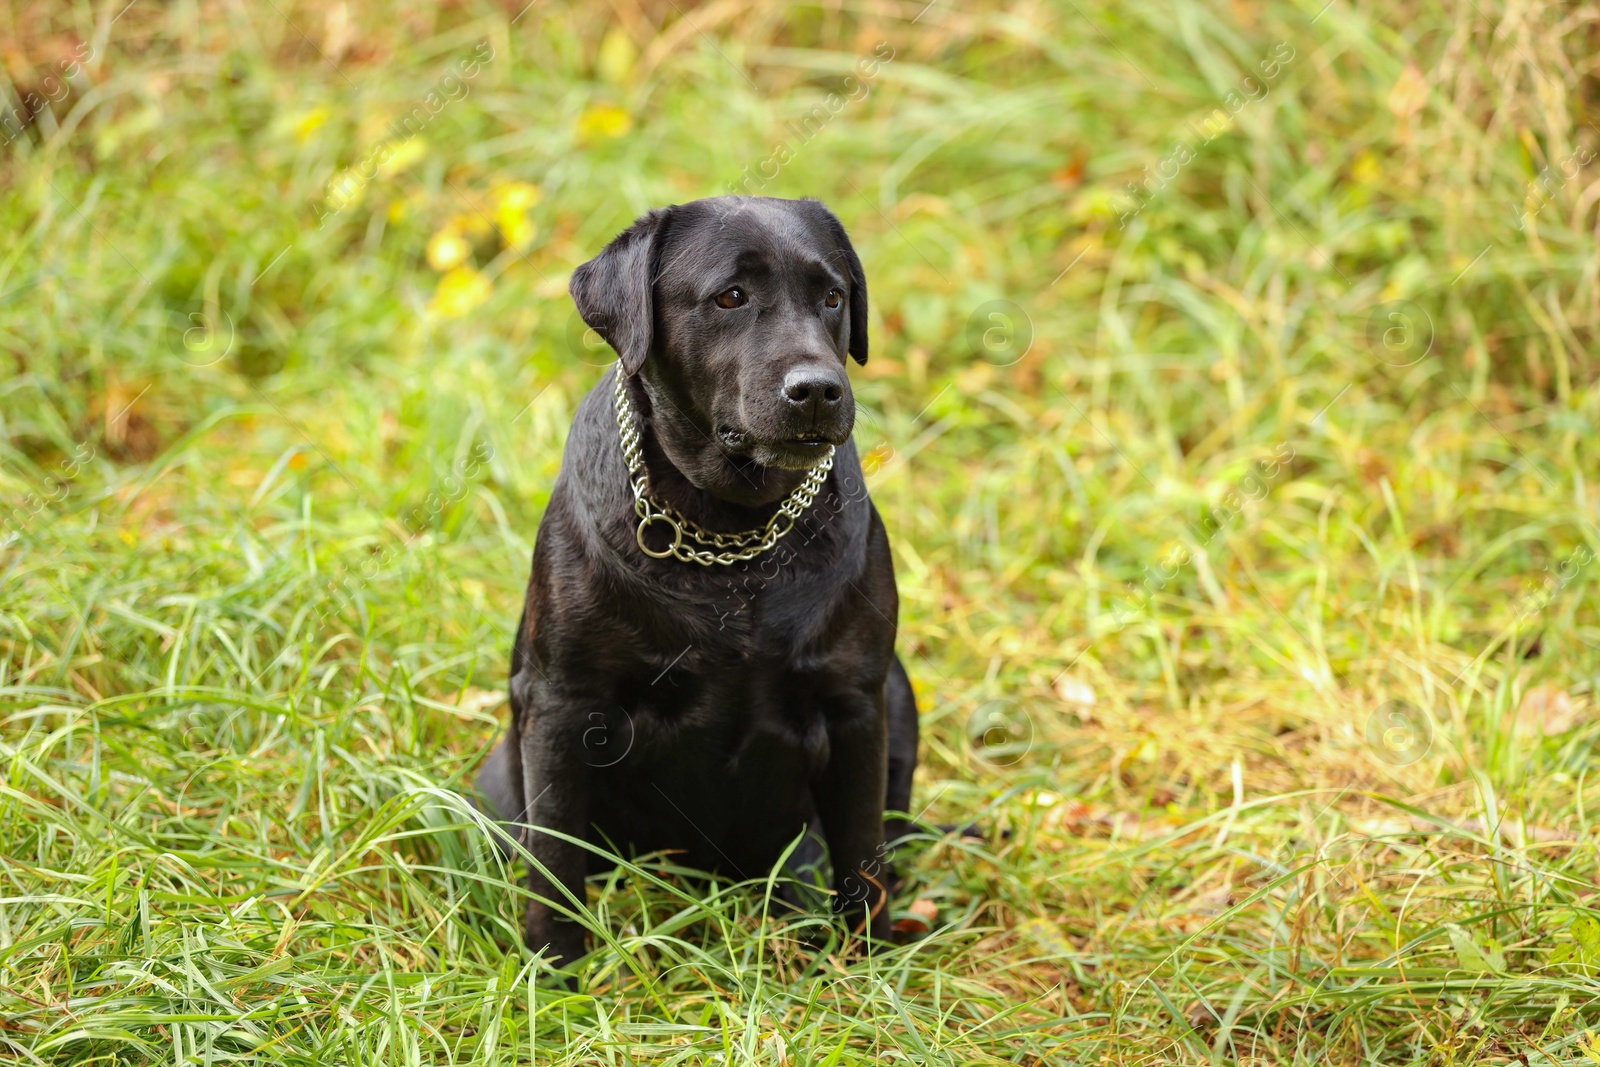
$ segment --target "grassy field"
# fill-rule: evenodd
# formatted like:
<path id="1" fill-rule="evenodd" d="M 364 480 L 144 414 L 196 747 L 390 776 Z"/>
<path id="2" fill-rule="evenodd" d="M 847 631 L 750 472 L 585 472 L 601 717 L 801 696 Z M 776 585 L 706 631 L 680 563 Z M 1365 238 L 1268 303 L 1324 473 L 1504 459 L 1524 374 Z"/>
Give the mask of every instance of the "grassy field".
<path id="1" fill-rule="evenodd" d="M 496 1064 L 1571 1064 L 1600 1062 L 1600 784 L 1594 770 L 1600 620 L 1595 608 L 1597 382 L 1600 8 L 1535 0 L 981 3 L 614 0 L 608 5 L 180 0 L 58 4 L 0 3 L 0 55 L 14 98 L 0 132 L 0 1060 L 23 1063 Z M 825 199 L 851 231 L 870 279 L 873 358 L 855 377 L 870 485 L 897 552 L 903 649 L 924 713 L 916 804 L 933 822 L 979 821 L 988 841 L 921 840 L 900 852 L 902 941 L 861 958 L 805 948 L 803 925 L 767 914 L 762 883 L 704 887 L 653 856 L 590 886 L 596 945 L 573 991 L 552 986 L 519 944 L 519 878 L 482 847 L 460 795 L 504 722 L 505 664 L 534 536 L 574 407 L 611 357 L 574 320 L 565 278 L 639 212 L 730 189 Z"/>

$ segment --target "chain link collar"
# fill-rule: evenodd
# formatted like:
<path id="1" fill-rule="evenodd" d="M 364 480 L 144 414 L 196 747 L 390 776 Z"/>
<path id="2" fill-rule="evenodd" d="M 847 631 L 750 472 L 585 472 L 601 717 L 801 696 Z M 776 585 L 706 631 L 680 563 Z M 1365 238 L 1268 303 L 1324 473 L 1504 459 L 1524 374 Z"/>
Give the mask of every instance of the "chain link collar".
<path id="1" fill-rule="evenodd" d="M 788 532 L 813 501 L 832 468 L 836 449 L 831 444 L 821 459 L 814 465 L 800 485 L 786 498 L 764 528 L 736 533 L 720 533 L 706 530 L 668 506 L 648 496 L 640 432 L 625 390 L 625 377 L 618 368 L 616 373 L 615 410 L 623 456 L 628 469 L 634 501 L 634 510 L 639 519 L 635 539 L 644 554 L 656 559 L 674 558 L 703 565 L 727 565 L 755 558 L 774 546 Z M 645 530 L 653 523 L 665 523 L 673 536 L 670 546 L 662 551 L 652 550 L 645 542 Z"/>

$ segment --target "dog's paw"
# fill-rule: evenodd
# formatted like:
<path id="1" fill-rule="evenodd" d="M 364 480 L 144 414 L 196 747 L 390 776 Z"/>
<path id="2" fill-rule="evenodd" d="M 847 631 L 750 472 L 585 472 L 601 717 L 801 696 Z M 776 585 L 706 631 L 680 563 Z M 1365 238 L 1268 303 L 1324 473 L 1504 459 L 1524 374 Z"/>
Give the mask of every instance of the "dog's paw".
<path id="1" fill-rule="evenodd" d="M 531 952 L 542 953 L 544 962 L 555 972 L 564 976 L 562 980 L 570 988 L 572 974 L 569 968 L 586 954 L 584 928 L 576 922 L 555 916 L 550 909 L 536 902 L 529 902 L 524 921 L 524 943 Z"/>
<path id="2" fill-rule="evenodd" d="M 849 901 L 837 896 L 833 911 L 835 920 L 843 926 L 848 950 L 857 955 L 865 950 L 868 943 L 891 944 L 893 939 L 888 897 L 880 893 L 870 907 L 866 902 Z"/>

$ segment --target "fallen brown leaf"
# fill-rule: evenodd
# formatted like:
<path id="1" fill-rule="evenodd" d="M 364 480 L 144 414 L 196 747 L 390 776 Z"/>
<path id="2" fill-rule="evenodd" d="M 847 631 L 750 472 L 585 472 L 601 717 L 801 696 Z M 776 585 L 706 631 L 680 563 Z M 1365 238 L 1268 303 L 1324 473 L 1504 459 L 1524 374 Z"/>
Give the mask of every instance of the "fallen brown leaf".
<path id="1" fill-rule="evenodd" d="M 910 905 L 909 910 L 912 914 L 897 920 L 892 926 L 896 932 L 920 934 L 928 931 L 938 915 L 938 907 L 931 899 L 919 898 Z"/>
<path id="2" fill-rule="evenodd" d="M 1541 685 L 1530 688 L 1523 696 L 1518 708 L 1516 720 L 1516 731 L 1523 733 L 1537 733 L 1543 736 L 1553 736 L 1564 733 L 1578 725 L 1582 717 L 1574 702 L 1565 690 L 1552 685 Z"/>
<path id="3" fill-rule="evenodd" d="M 454 703 L 460 710 L 470 712 L 479 712 L 495 708 L 508 700 L 505 691 L 470 687 L 460 693 Z"/>
<path id="4" fill-rule="evenodd" d="M 1094 721 L 1093 709 L 1096 703 L 1096 695 L 1092 687 L 1080 679 L 1068 674 L 1063 674 L 1055 683 L 1055 693 L 1061 700 L 1075 711 L 1081 721 L 1088 723 Z"/>
<path id="5" fill-rule="evenodd" d="M 1425 77 L 1414 63 L 1408 63 L 1389 93 L 1387 100 L 1388 107 L 1396 117 L 1403 120 L 1408 119 L 1420 110 L 1426 104 L 1429 90 Z"/>

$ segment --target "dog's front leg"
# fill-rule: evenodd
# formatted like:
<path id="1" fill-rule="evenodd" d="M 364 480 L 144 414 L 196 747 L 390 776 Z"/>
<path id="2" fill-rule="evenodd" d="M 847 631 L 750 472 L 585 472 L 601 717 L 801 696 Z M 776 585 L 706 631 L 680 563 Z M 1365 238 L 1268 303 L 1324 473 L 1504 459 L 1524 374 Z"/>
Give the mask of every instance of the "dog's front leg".
<path id="1" fill-rule="evenodd" d="M 813 784 L 813 795 L 827 841 L 837 893 L 833 909 L 846 917 L 851 929 L 863 931 L 875 939 L 887 939 L 890 930 L 887 893 L 893 874 L 885 846 L 883 820 L 887 770 L 887 727 L 882 692 L 856 695 L 832 709 L 828 725 L 830 755 L 824 772 Z"/>
<path id="2" fill-rule="evenodd" d="M 541 678 L 527 678 L 533 671 L 524 671 L 512 685 L 524 687 L 519 718 L 524 796 L 528 798 L 526 813 L 528 849 L 537 862 L 529 864 L 528 885 L 534 896 L 527 904 L 524 921 L 524 941 L 531 950 L 548 949 L 547 960 L 557 968 L 584 955 L 584 928 L 553 905 L 560 902 L 569 911 L 577 910 L 585 900 L 586 853 L 581 847 L 541 830 L 553 830 L 582 840 L 589 822 L 589 766 L 578 756 L 586 701 Z"/>

